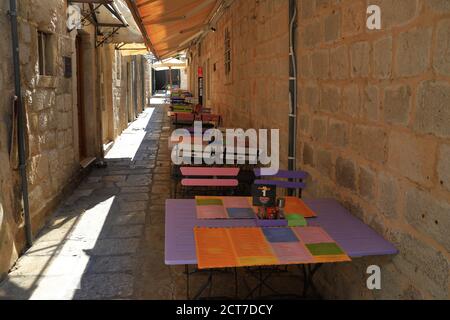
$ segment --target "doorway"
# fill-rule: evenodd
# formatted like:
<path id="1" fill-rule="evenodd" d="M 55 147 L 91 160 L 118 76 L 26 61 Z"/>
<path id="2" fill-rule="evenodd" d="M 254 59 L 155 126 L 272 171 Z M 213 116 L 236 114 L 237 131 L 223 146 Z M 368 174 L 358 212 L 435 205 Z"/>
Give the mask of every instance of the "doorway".
<path id="1" fill-rule="evenodd" d="M 154 90 L 157 91 L 164 91 L 169 89 L 170 83 L 170 71 L 168 70 L 162 70 L 158 71 L 155 71 L 155 86 Z M 174 89 L 180 88 L 180 70 L 176 69 L 172 69 L 171 71 L 172 75 L 172 84 Z"/>

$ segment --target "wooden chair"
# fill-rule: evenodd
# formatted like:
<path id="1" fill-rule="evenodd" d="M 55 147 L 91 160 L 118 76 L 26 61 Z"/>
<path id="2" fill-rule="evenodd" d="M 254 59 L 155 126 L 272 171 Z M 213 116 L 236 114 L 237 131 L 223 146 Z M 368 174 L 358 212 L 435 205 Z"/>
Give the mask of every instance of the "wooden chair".
<path id="1" fill-rule="evenodd" d="M 182 126 L 192 126 L 195 120 L 195 115 L 191 112 L 174 112 L 172 116 L 172 123 L 175 127 Z"/>
<path id="2" fill-rule="evenodd" d="M 220 126 L 222 122 L 222 117 L 217 114 L 205 113 L 185 112 L 177 112 L 171 111 L 170 115 L 172 119 L 172 124 L 176 126 L 193 126 L 194 121 L 202 121 L 203 127 L 208 128 L 214 127 L 216 128 Z"/>
<path id="3" fill-rule="evenodd" d="M 221 126 L 222 122 L 222 118 L 221 116 L 217 114 L 206 113 L 202 113 L 198 115 L 198 119 L 205 125 L 209 124 L 208 123 L 213 124 L 215 128 L 217 128 Z"/>

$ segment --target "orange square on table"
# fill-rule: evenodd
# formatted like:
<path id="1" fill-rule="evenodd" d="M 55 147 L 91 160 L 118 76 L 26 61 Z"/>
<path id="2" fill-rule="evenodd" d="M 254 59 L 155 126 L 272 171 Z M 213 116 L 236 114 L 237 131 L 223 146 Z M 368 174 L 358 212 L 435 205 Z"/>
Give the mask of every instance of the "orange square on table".
<path id="1" fill-rule="evenodd" d="M 228 232 L 235 254 L 240 266 L 270 265 L 279 264 L 278 260 L 274 254 L 269 244 L 266 240 L 262 231 L 260 228 L 247 227 L 245 228 L 229 228 Z"/>
<path id="2" fill-rule="evenodd" d="M 233 267 L 237 266 L 237 260 L 234 254 L 233 249 L 225 228 L 215 228 L 195 227 L 194 232 L 198 264 L 198 269 L 213 268 Z"/>
<path id="3" fill-rule="evenodd" d="M 316 217 L 316 213 L 307 206 L 300 198 L 292 196 L 286 196 L 285 199 L 285 206 L 284 211 L 286 215 L 289 214 L 299 214 L 306 218 Z"/>

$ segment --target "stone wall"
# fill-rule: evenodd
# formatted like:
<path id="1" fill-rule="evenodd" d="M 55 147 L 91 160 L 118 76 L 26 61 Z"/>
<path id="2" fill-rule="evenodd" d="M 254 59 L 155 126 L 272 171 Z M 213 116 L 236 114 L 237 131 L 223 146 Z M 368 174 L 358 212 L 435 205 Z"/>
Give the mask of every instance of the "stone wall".
<path id="1" fill-rule="evenodd" d="M 103 90 L 101 103 L 102 107 L 103 143 L 107 143 L 116 139 L 128 125 L 128 108 L 132 109 L 133 116 L 137 116 L 149 104 L 151 93 L 151 68 L 147 60 L 143 55 L 131 56 L 123 56 L 119 50 L 115 50 L 114 44 L 108 44 L 98 49 L 102 54 L 102 65 L 101 72 L 103 75 L 102 91 Z M 127 81 L 132 81 L 136 85 L 137 99 L 137 114 L 134 114 L 134 101 L 133 92 L 127 87 L 132 84 Z M 135 79 L 129 79 L 132 70 L 127 70 L 131 65 L 134 60 L 136 71 Z"/>
<path id="2" fill-rule="evenodd" d="M 63 77 L 63 57 L 74 57 L 74 40 L 66 31 L 65 18 L 66 3 L 62 0 L 53 1 L 18 1 L 20 61 L 22 85 L 22 94 L 27 117 L 28 173 L 29 194 L 33 233 L 37 233 L 58 201 L 63 190 L 73 178 L 77 170 L 77 163 L 74 155 L 73 112 L 74 100 L 73 79 Z M 4 0 L 0 6 L 0 23 L 4 28 L 1 50 L 2 66 L 0 89 L 3 98 L 0 107 L 2 129 L 0 139 L 2 163 L 1 176 L 1 191 L 0 207 L 4 207 L 0 216 L 0 278 L 6 272 L 24 247 L 24 228 L 19 197 L 17 166 L 17 157 L 12 157 L 10 163 L 8 151 L 10 145 L 18 142 L 10 141 L 13 87 L 13 66 L 11 53 L 10 22 L 6 13 L 10 3 Z M 37 31 L 42 31 L 51 34 L 49 42 L 51 47 L 49 56 L 50 76 L 39 76 Z"/>
<path id="3" fill-rule="evenodd" d="M 14 91 L 11 39 L 8 27 L 5 31 L 0 33 L 0 57 L 12 63 L 0 63 L 0 94 L 3 98 L 0 101 L 0 191 L 0 277 L 10 266 L 14 262 L 18 255 L 20 250 L 13 245 L 16 235 L 18 226 L 23 221 L 18 213 L 18 203 L 15 199 L 17 174 L 12 169 L 18 165 L 15 159 L 10 160 L 11 132 L 13 120 L 12 119 L 12 107 Z M 10 26 L 9 18 L 6 13 L 9 8 L 9 3 L 3 0 L 0 4 L 0 26 Z"/>
<path id="4" fill-rule="evenodd" d="M 355 215 L 396 245 L 401 252 L 393 257 L 377 257 L 357 259 L 350 263 L 324 266 L 317 274 L 316 284 L 325 298 L 449 298 L 450 159 L 450 2 L 446 0 L 298 0 L 299 13 L 297 30 L 298 94 L 298 124 L 297 167 L 311 173 L 305 196 L 310 197 L 329 197 L 337 199 Z M 236 0 L 217 24 L 217 31 L 208 33 L 200 44 L 189 50 L 190 89 L 197 95 L 196 72 L 199 65 L 208 77 L 208 59 L 211 70 L 210 106 L 223 115 L 227 127 L 280 128 L 282 167 L 286 167 L 288 106 L 288 1 L 268 0 L 252 1 Z M 369 4 L 378 4 L 382 11 L 382 31 L 369 31 L 366 27 L 366 10 Z M 366 287 L 366 268 L 373 263 L 382 268 L 382 290 L 369 291 Z M 232 50 L 232 75 L 230 80 L 224 74 L 224 26 L 231 28 Z"/>
<path id="5" fill-rule="evenodd" d="M 288 14 L 288 1 L 270 0 L 272 1 L 234 1 L 217 23 L 216 32 L 209 32 L 199 46 L 191 48 L 189 56 L 190 88 L 197 97 L 197 83 L 196 77 L 198 65 L 202 67 L 205 77 L 205 94 L 210 93 L 210 97 L 205 97 L 205 104 L 209 107 L 223 115 L 225 126 L 235 128 L 279 128 L 281 141 L 287 142 L 288 110 L 289 106 L 288 95 L 288 25 L 286 21 Z M 231 66 L 232 70 L 230 76 L 225 76 L 224 67 L 224 34 L 227 26 L 231 34 Z M 281 143 L 281 164 L 287 164 L 287 143 Z"/>
<path id="6" fill-rule="evenodd" d="M 114 51 L 114 57 L 113 68 L 114 70 L 112 74 L 113 105 L 114 121 L 115 124 L 114 129 L 114 134 L 116 138 L 128 125 L 127 92 L 127 75 L 126 64 L 125 60 L 122 56 L 119 51 Z"/>
<path id="7" fill-rule="evenodd" d="M 145 104 L 144 108 L 150 105 L 150 100 L 152 96 L 152 62 L 150 58 L 150 56 L 143 56 L 144 62 L 145 85 L 145 89 L 144 87 L 145 93 Z"/>
<path id="8" fill-rule="evenodd" d="M 127 85 L 127 61 L 133 58 L 120 56 L 120 80 L 117 77 L 114 45 L 106 45 L 96 49 L 95 40 L 95 30 L 92 25 L 86 26 L 81 30 L 67 31 L 66 20 L 66 0 L 22 0 L 18 2 L 19 41 L 22 91 L 27 120 L 27 156 L 29 195 L 33 234 L 37 235 L 64 196 L 75 186 L 82 175 L 79 150 L 78 102 L 83 101 L 85 112 L 84 118 L 86 135 L 86 157 L 103 157 L 102 136 L 112 139 L 116 138 L 128 125 Z M 9 7 L 9 1 L 0 1 L 0 23 L 2 27 L 0 53 L 0 93 L 4 99 L 0 99 L 0 280 L 5 275 L 25 247 L 25 234 L 23 216 L 21 207 L 17 166 L 18 158 L 10 155 L 10 147 L 17 144 L 17 140 L 11 141 L 12 124 L 13 75 L 13 67 L 9 18 L 7 14 Z M 49 33 L 48 54 L 49 75 L 39 75 L 38 31 Z M 81 37 L 83 68 L 83 96 L 77 95 L 77 73 L 76 40 L 77 35 Z M 72 75 L 66 78 L 64 74 L 64 56 L 72 59 Z M 143 110 L 141 101 L 138 111 Z M 142 91 L 142 87 L 138 85 L 138 90 Z"/>
<path id="9" fill-rule="evenodd" d="M 369 293 L 363 284 L 357 289 L 347 290 L 364 272 L 369 263 L 380 264 L 377 259 L 358 260 L 351 264 L 325 268 L 320 286 L 329 297 L 353 298 L 364 297 L 389 298 L 448 298 L 449 294 L 450 204 L 449 164 L 450 122 L 450 3 L 446 1 L 397 0 L 393 1 L 332 1 L 299 0 L 300 14 L 298 31 L 299 93 L 299 149 L 301 154 L 298 165 L 312 174 L 307 196 L 318 197 L 332 197 L 338 199 L 358 217 L 396 244 L 400 254 L 382 264 L 383 290 Z M 369 4 L 379 4 L 382 14 L 382 31 L 369 31 L 366 27 L 366 9 Z"/>

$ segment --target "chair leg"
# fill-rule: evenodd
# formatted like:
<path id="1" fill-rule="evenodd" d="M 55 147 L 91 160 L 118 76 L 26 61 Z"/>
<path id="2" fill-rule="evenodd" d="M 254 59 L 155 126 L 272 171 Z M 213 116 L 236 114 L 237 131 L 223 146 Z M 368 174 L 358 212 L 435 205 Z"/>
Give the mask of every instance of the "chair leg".
<path id="1" fill-rule="evenodd" d="M 186 280 L 186 294 L 187 300 L 190 300 L 190 293 L 189 295 L 190 290 L 190 286 L 189 281 L 190 281 L 189 276 L 189 265 L 186 264 L 185 266 Z"/>

